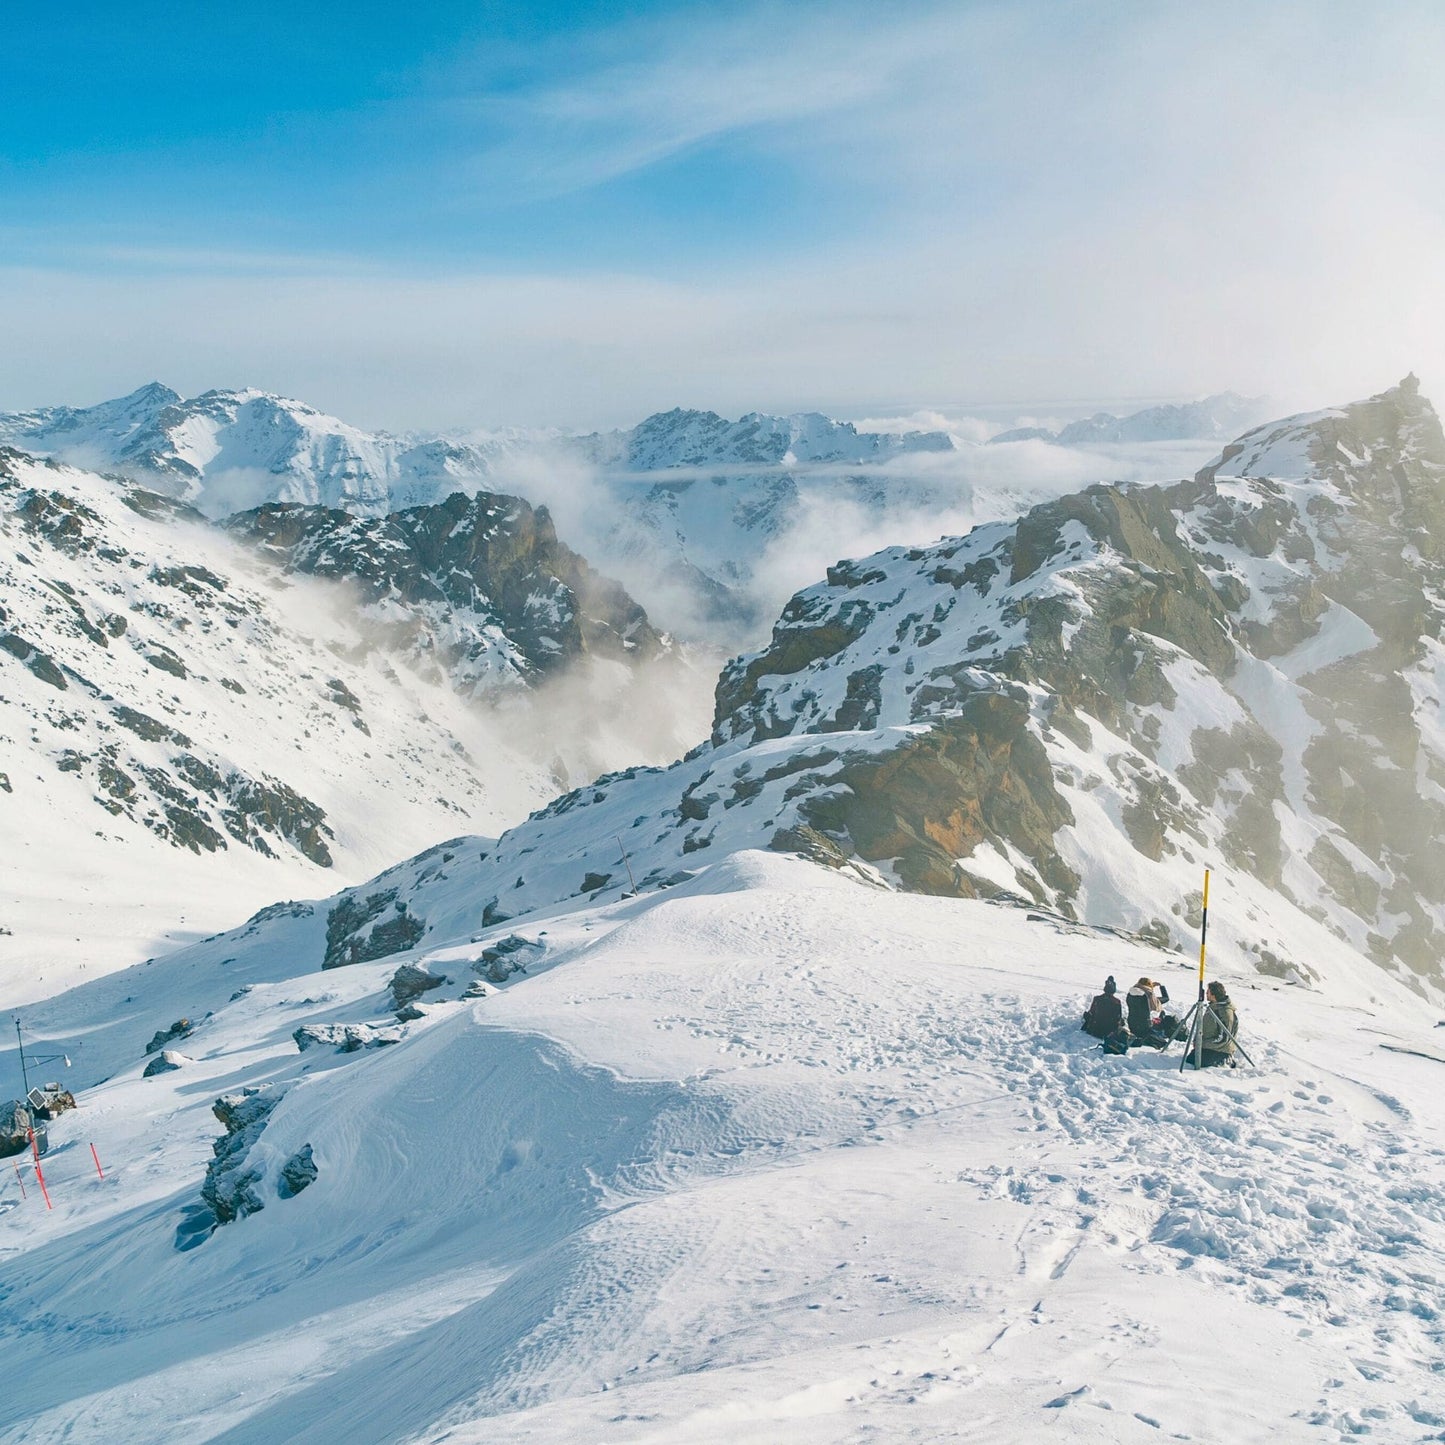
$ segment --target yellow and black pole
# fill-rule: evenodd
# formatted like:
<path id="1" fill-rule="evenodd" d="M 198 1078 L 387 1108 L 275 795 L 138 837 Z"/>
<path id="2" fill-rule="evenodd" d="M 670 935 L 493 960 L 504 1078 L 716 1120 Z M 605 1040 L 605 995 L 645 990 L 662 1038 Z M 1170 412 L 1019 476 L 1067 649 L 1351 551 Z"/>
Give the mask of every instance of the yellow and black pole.
<path id="1" fill-rule="evenodd" d="M 1185 1059 L 1188 1058 L 1190 1042 L 1193 1046 L 1195 1070 L 1202 1068 L 1203 1036 L 1203 1018 L 1206 1005 L 1206 986 L 1205 981 L 1207 930 L 1210 882 L 1210 870 L 1206 869 L 1204 875 L 1198 979 L 1198 994 L 1193 1016 L 1193 1031 L 1186 1043 Z"/>

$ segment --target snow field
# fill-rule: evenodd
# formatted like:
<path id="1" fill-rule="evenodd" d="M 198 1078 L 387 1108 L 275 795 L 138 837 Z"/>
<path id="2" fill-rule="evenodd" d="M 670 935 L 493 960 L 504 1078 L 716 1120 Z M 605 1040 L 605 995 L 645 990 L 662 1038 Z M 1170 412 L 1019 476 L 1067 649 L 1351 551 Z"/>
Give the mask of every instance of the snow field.
<path id="1" fill-rule="evenodd" d="M 1260 1067 L 1180 1076 L 1177 1053 L 1103 1057 L 1077 1020 L 1104 975 L 1163 977 L 1186 1004 L 1194 983 L 1190 961 L 1004 907 L 893 894 L 860 886 L 793 859 L 743 852 L 669 892 L 538 920 L 548 948 L 539 965 L 478 1002 L 430 1005 L 399 1046 L 349 1055 L 294 1050 L 298 1023 L 382 1017 L 380 990 L 399 960 L 306 975 L 325 918 L 299 917 L 244 944 L 221 942 L 95 983 L 47 1005 L 43 1032 L 58 1039 L 87 1020 L 80 1110 L 53 1126 L 57 1177 L 95 1137 L 111 1177 L 56 1185 L 54 1215 L 0 1192 L 0 1327 L 13 1372 L 0 1406 L 0 1440 L 678 1441 L 1435 1439 L 1445 1428 L 1438 1305 L 1445 1268 L 1445 1123 L 1437 1106 L 1442 1049 L 1418 1006 L 1381 978 L 1375 996 L 1235 985 L 1245 1044 Z M 265 1207 L 184 1254 L 171 1243 L 220 1129 L 209 1110 L 217 1093 L 266 1080 L 290 1086 L 253 1151 Z M 152 1028 L 210 1009 L 179 1072 L 141 1081 L 141 1049 Z M 274 1194 L 281 1162 L 311 1142 L 320 1177 L 294 1200 Z M 461 938 L 417 952 L 460 982 Z"/>

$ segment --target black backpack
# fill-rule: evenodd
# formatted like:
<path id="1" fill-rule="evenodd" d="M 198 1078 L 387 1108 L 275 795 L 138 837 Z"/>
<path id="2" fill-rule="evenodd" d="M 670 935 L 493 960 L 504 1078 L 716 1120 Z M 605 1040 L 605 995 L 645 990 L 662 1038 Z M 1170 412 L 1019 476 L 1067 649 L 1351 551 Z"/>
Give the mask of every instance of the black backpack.
<path id="1" fill-rule="evenodd" d="M 1120 1028 L 1109 1034 L 1102 1042 L 1101 1048 L 1105 1053 L 1117 1055 L 1128 1054 L 1130 1047 L 1130 1035 L 1127 1029 Z"/>

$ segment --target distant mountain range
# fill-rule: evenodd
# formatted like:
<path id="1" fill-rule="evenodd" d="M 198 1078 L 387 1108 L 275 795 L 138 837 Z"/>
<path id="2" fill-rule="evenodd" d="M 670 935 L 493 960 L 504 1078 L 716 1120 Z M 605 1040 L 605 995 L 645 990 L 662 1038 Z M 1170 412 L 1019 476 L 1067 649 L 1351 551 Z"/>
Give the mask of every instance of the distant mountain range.
<path id="1" fill-rule="evenodd" d="M 1238 435 L 1241 430 L 1262 420 L 1267 415 L 1265 398 L 1246 398 L 1229 391 L 1189 403 L 1154 406 L 1120 417 L 1104 411 L 1068 424 L 1056 431 L 1038 427 L 1009 429 L 990 438 L 991 443 L 1040 440 L 1066 447 L 1113 443 L 1138 443 L 1187 440 L 1223 440 Z"/>
<path id="2" fill-rule="evenodd" d="M 711 412 L 677 410 L 652 416 L 633 429 L 573 437 L 549 433 L 503 433 L 467 439 L 365 432 L 296 400 L 256 390 L 213 390 L 189 399 L 154 381 L 125 397 L 80 410 L 66 405 L 0 416 L 0 442 L 93 469 L 112 471 L 152 484 L 158 482 L 211 518 L 271 502 L 326 506 L 372 516 L 438 500 L 456 490 L 471 491 L 520 450 L 549 450 L 614 470 L 647 472 L 704 466 L 749 467 L 876 463 L 920 452 L 948 452 L 954 444 L 946 433 L 870 434 L 812 412 L 783 418 L 751 413 L 734 423 Z"/>
<path id="3" fill-rule="evenodd" d="M 782 418 L 754 413 L 732 422 L 712 412 L 680 409 L 651 416 L 635 428 L 579 436 L 521 431 L 465 436 L 403 436 L 366 432 L 293 399 L 255 390 L 211 391 L 189 399 L 154 381 L 123 398 L 87 408 L 60 406 L 0 416 L 0 443 L 142 482 L 216 519 L 274 504 L 321 507 L 362 517 L 377 517 L 483 491 L 520 492 L 534 502 L 561 500 L 570 537 L 595 565 L 621 578 L 672 630 L 731 649 L 751 639 L 781 599 L 774 588 L 754 588 L 754 570 L 768 547 L 803 518 L 807 497 L 821 496 L 877 515 L 909 500 L 931 506 L 940 498 L 895 472 L 913 460 L 926 468 L 954 452 L 954 440 L 944 432 L 868 433 L 812 412 Z M 570 497 L 561 481 L 582 469 L 593 483 Z M 689 480 L 704 470 L 708 486 L 688 496 Z M 876 480 L 890 470 L 888 496 Z"/>

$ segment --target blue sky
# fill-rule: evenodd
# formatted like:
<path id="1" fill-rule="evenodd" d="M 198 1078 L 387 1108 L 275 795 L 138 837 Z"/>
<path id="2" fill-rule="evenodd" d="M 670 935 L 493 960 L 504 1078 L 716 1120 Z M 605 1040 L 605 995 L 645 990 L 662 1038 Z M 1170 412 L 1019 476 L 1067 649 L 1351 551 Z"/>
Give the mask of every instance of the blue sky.
<path id="1" fill-rule="evenodd" d="M 292 392 L 369 425 L 610 424 L 671 404 L 860 410 L 1200 393 L 1228 386 L 1317 401 L 1356 394 L 1444 363 L 1441 277 L 1445 7 L 1423 0 L 1199 4 L 998 0 L 993 3 L 590 4 L 17 5 L 0 0 L 7 70 L 0 96 L 0 310 L 31 344 L 0 355 L 0 407 L 98 399 L 156 375 L 185 391 L 249 383 Z"/>
<path id="2" fill-rule="evenodd" d="M 102 246 L 133 265 L 158 248 L 320 259 L 340 257 L 426 269 L 478 263 L 501 269 L 557 265 L 582 271 L 621 265 L 675 273 L 724 260 L 742 248 L 804 246 L 820 224 L 839 224 L 861 196 L 861 185 L 828 186 L 810 165 L 777 152 L 768 132 L 818 104 L 785 96 L 755 105 L 752 121 L 717 97 L 672 134 L 660 106 L 679 103 L 663 80 L 629 114 L 628 85 L 657 80 L 685 35 L 716 37 L 734 67 L 752 39 L 720 6 L 461 3 L 415 5 L 252 5 L 180 12 L 176 6 L 83 4 L 21 15 L 0 117 L 9 257 L 52 259 L 58 248 Z M 805 83 L 783 62 L 776 79 L 789 89 Z M 842 25 L 848 7 L 830 7 Z"/>

